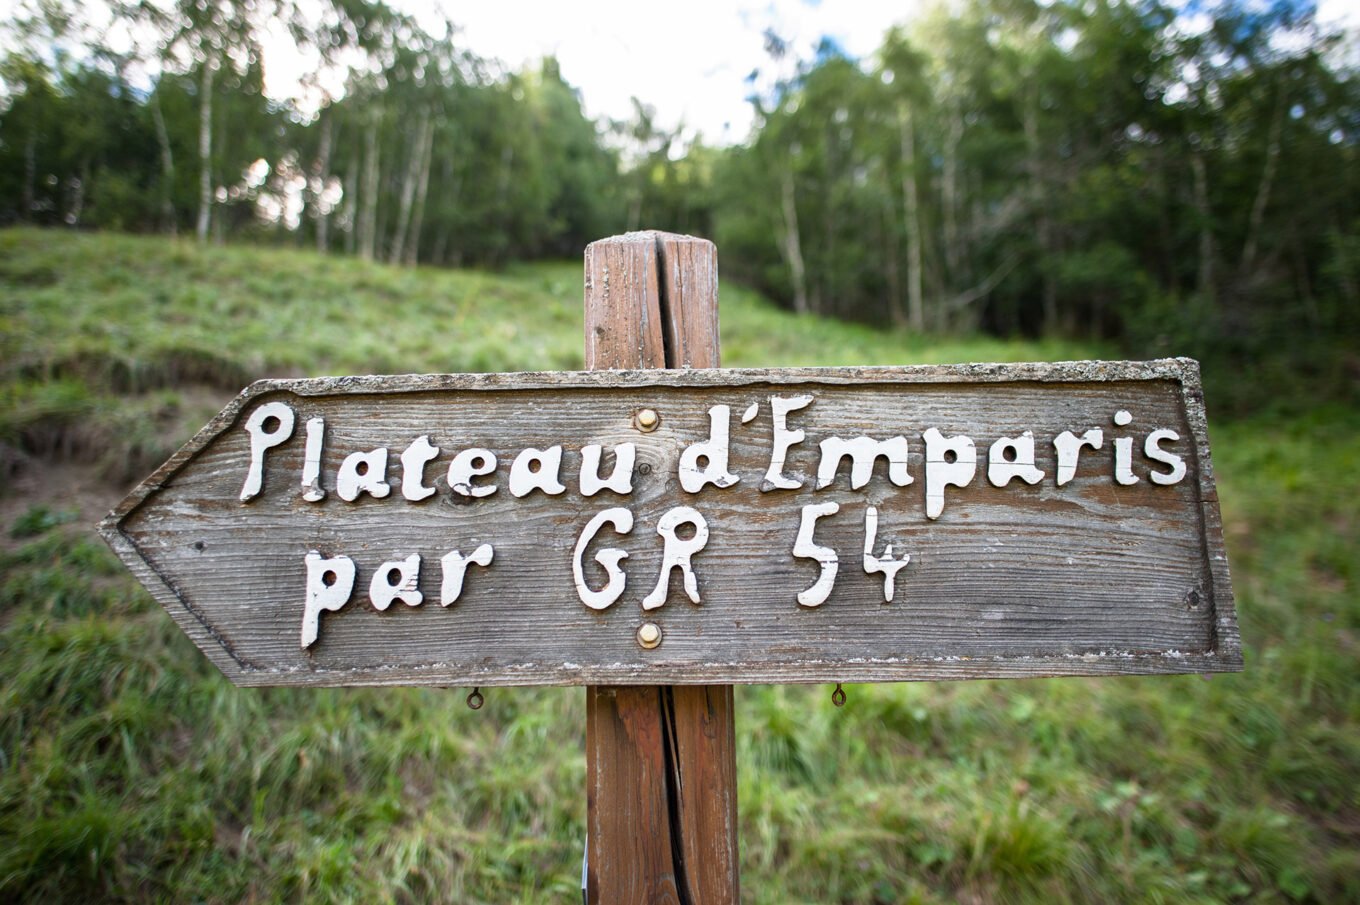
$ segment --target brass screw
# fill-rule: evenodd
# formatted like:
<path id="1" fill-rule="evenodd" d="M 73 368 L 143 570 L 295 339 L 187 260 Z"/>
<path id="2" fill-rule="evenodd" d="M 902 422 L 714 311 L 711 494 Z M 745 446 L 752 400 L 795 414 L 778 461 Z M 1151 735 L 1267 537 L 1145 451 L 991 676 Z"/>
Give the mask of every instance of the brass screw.
<path id="1" fill-rule="evenodd" d="M 639 645 L 643 648 L 648 650 L 655 649 L 661 643 L 662 635 L 660 627 L 654 623 L 648 622 L 642 624 L 638 629 L 636 635 Z"/>
<path id="2" fill-rule="evenodd" d="M 639 430 L 646 432 L 653 432 L 659 424 L 660 419 L 658 414 L 654 409 L 646 408 L 637 412 L 636 417 L 636 424 Z"/>

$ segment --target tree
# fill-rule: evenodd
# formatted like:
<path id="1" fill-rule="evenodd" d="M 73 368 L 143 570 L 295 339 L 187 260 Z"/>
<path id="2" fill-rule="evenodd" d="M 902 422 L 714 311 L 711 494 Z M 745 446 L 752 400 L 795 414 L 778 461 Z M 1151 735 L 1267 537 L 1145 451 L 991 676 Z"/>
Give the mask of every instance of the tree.
<path id="1" fill-rule="evenodd" d="M 153 30 L 156 37 L 155 57 L 165 71 L 194 75 L 198 116 L 198 208 L 195 231 L 200 243 L 207 240 L 215 194 L 213 160 L 215 99 L 221 88 L 222 74 L 248 79 L 251 71 L 259 72 L 264 45 L 274 35 L 284 33 L 295 43 L 295 53 L 315 52 L 323 65 L 335 63 L 348 49 L 381 50 L 391 30 L 382 27 L 394 18 L 384 5 L 366 0 L 346 0 L 320 7 L 320 14 L 300 0 L 123 0 L 117 8 L 123 16 Z"/>

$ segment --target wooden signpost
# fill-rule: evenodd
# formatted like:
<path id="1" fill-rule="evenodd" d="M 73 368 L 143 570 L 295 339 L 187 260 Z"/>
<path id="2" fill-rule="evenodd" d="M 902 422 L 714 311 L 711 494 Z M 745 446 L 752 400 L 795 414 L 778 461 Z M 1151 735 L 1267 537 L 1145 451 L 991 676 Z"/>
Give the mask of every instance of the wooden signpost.
<path id="1" fill-rule="evenodd" d="M 593 243 L 586 256 L 586 373 L 360 377 L 256 382 L 111 514 L 102 529 L 116 551 L 227 677 L 241 685 L 587 685 L 590 900 L 602 902 L 736 902 L 736 799 L 731 684 L 1208 672 L 1241 669 L 1241 652 L 1222 541 L 1197 365 L 1187 360 L 844 369 L 718 370 L 715 251 L 706 241 L 646 232 Z"/>

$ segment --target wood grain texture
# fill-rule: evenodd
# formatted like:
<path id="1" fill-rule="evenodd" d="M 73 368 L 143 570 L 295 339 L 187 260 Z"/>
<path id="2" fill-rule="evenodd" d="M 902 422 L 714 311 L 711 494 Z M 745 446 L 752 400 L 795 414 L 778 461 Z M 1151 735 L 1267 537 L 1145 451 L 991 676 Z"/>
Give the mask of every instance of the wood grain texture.
<path id="1" fill-rule="evenodd" d="M 735 725 L 732 686 L 591 686 L 587 688 L 588 835 L 587 898 L 590 903 L 736 903 L 739 899 Z M 606 292 L 600 280 L 586 282 L 587 367 L 717 367 L 719 360 L 716 248 L 705 240 L 662 233 L 638 233 L 593 244 L 587 251 L 587 272 L 641 290 L 628 298 Z M 657 295 L 649 295 L 653 277 L 618 276 L 618 267 L 654 267 Z M 659 324 L 663 340 L 660 351 L 646 338 L 653 324 Z"/>
<path id="2" fill-rule="evenodd" d="M 736 903 L 739 899 L 736 750 L 734 693 L 732 685 L 681 686 L 665 686 L 661 691 L 663 714 L 669 717 L 672 772 L 673 822 L 681 827 L 679 857 L 683 864 L 690 902 Z"/>
<path id="3" fill-rule="evenodd" d="M 679 868 L 675 859 L 668 791 L 670 768 L 661 688 L 654 686 L 612 686 L 587 688 L 587 790 L 588 806 L 587 901 L 593 905 L 611 902 L 681 904 L 681 900 Z"/>
<path id="4" fill-rule="evenodd" d="M 665 359 L 657 243 L 653 233 L 634 233 L 593 242 L 587 247 L 584 257 L 585 281 L 585 355 L 588 368 L 592 370 L 663 367 Z"/>
<path id="5" fill-rule="evenodd" d="M 264 381 L 251 387 L 105 520 L 105 536 L 215 663 L 241 684 L 612 684 L 870 681 L 1047 675 L 1222 671 L 1240 668 L 1240 651 L 1196 365 L 1173 361 L 866 369 L 641 371 Z M 492 542 L 496 564 L 470 571 L 462 599 L 447 609 L 434 604 L 376 612 L 360 592 L 343 610 L 322 616 L 319 642 L 305 651 L 299 647 L 305 552 L 344 553 L 358 561 L 361 589 L 381 562 L 421 553 L 423 591 L 437 594 L 439 555 Z M 770 395 L 811 392 L 816 401 L 797 415 L 809 439 L 790 451 L 788 473 L 814 476 L 819 437 L 906 435 L 913 485 L 896 488 L 879 467 L 867 488 L 851 492 L 845 477 L 826 490 L 759 492 L 771 448 Z M 951 490 L 941 519 L 924 518 L 923 429 L 973 436 L 979 447 L 1026 429 L 1034 431 L 1043 483 L 993 488 L 980 474 L 966 490 Z M 237 500 L 250 456 L 243 421 L 259 403 L 276 398 L 327 422 L 320 504 L 301 500 L 302 436 L 271 450 L 261 496 L 244 505 Z M 703 603 L 693 605 L 674 587 L 667 605 L 648 614 L 665 632 L 659 648 L 644 652 L 633 639 L 661 557 L 656 520 L 676 504 L 691 505 L 707 516 L 712 539 L 695 560 Z M 335 472 L 346 453 L 386 445 L 396 453 L 424 433 L 443 451 L 428 472 L 439 493 L 418 504 L 393 495 L 344 503 L 333 493 Z M 628 550 L 626 595 L 606 611 L 589 611 L 574 595 L 570 557 L 578 533 L 595 512 L 624 504 L 637 516 L 633 534 L 600 540 Z M 1131 410 L 1135 438 L 1158 426 L 1177 430 L 1190 475 L 1175 486 L 1118 486 L 1111 478 L 1111 412 Z M 741 483 L 692 495 L 679 490 L 674 472 L 683 447 L 707 436 L 710 404 L 733 409 L 731 468 Z M 793 601 L 816 577 L 812 563 L 790 556 L 802 504 L 840 502 L 841 512 L 818 525 L 818 541 L 839 551 L 842 571 L 828 603 L 809 611 Z M 582 498 L 574 485 L 582 445 L 637 443 L 635 492 Z M 513 499 L 504 483 L 517 450 L 563 443 L 566 494 Z M 913 554 L 892 604 L 882 603 L 881 582 L 856 567 L 868 504 L 880 511 L 879 543 Z M 495 495 L 474 501 L 452 494 L 441 474 L 454 450 L 484 445 L 499 457 Z M 1106 428 L 1105 449 L 1084 453 L 1076 480 L 1057 488 L 1051 437 L 1090 426 Z M 661 412 L 658 430 L 640 434 L 632 418 L 644 406 Z M 746 426 L 735 416 L 755 401 L 761 414 Z M 1152 468 L 1135 444 L 1135 472 Z"/>
<path id="6" fill-rule="evenodd" d="M 587 780 L 589 839 L 587 866 L 588 902 L 595 903 L 734 903 L 739 902 L 735 733 L 732 685 L 716 686 L 597 686 L 587 689 Z"/>
<path id="7" fill-rule="evenodd" d="M 662 328 L 666 352 L 666 368 L 716 368 L 720 366 L 720 350 L 718 320 L 718 275 L 716 247 L 708 240 L 665 233 L 655 233 L 659 259 L 662 308 Z"/>

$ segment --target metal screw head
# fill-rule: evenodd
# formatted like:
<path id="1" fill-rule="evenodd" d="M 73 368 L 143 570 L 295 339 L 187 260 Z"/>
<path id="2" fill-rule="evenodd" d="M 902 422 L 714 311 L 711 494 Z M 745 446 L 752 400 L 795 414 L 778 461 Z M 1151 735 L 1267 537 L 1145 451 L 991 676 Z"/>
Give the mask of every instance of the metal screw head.
<path id="1" fill-rule="evenodd" d="M 650 432 L 655 430 L 659 424 L 660 419 L 658 414 L 654 409 L 646 408 L 638 411 L 635 418 L 635 422 L 638 429 L 644 432 Z"/>
<path id="2" fill-rule="evenodd" d="M 662 635 L 660 627 L 654 623 L 648 622 L 642 624 L 638 629 L 636 635 L 637 641 L 641 647 L 648 650 L 655 649 L 661 643 Z"/>

